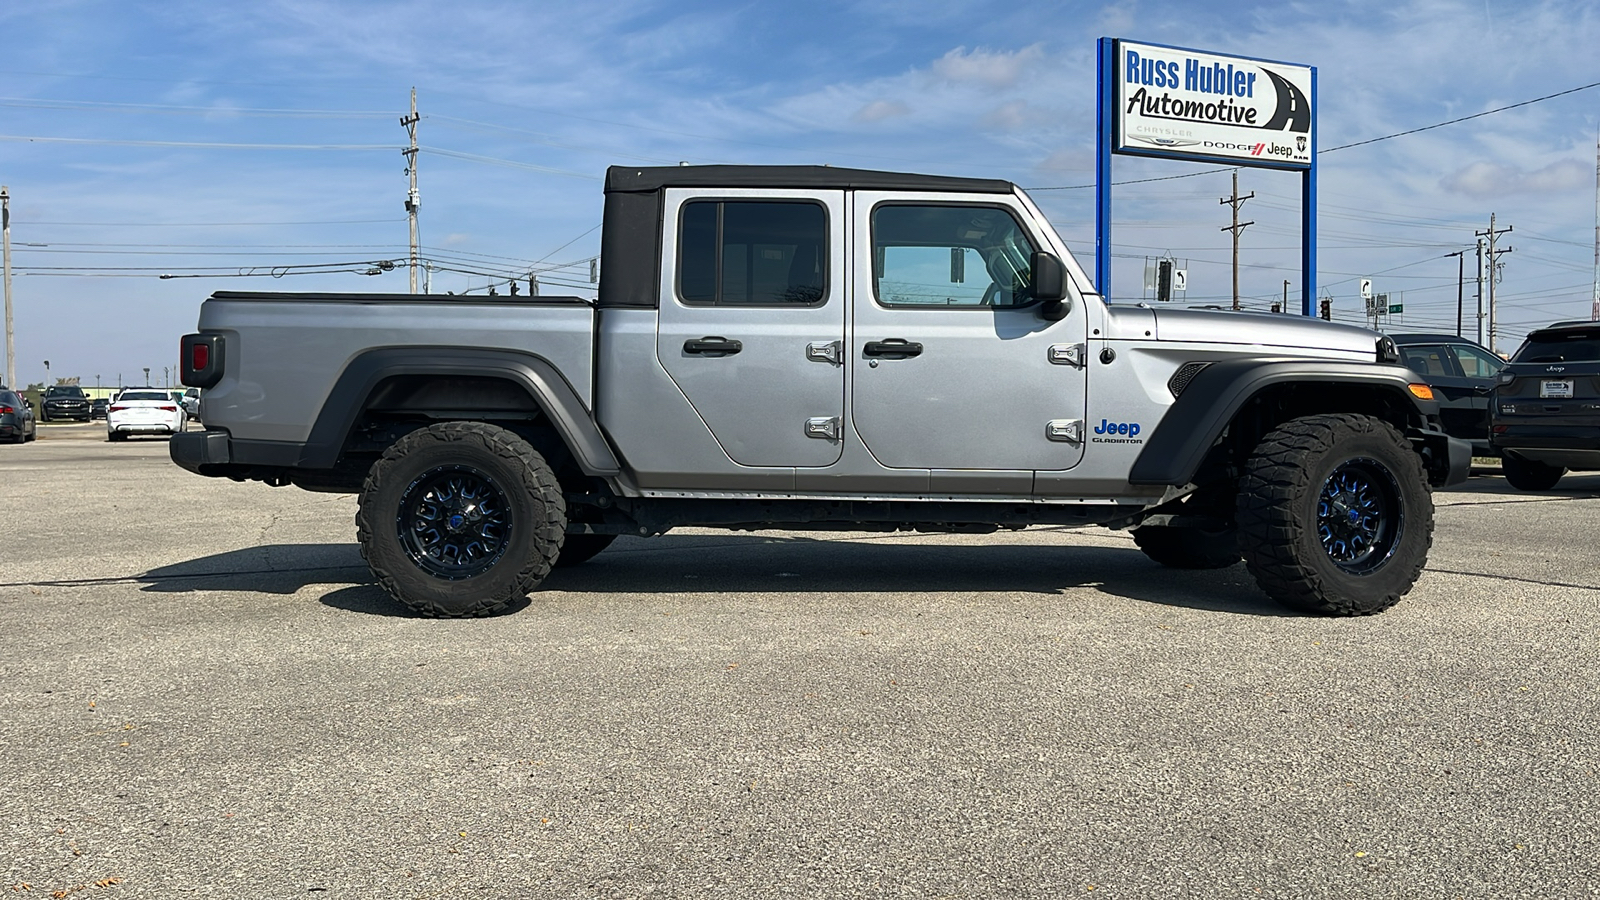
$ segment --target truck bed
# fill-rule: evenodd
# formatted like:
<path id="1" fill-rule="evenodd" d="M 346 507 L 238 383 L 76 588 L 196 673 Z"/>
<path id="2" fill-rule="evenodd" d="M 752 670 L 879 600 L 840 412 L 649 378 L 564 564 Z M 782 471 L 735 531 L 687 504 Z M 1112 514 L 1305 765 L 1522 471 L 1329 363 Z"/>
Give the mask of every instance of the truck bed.
<path id="1" fill-rule="evenodd" d="M 586 407 L 593 408 L 595 310 L 589 300 L 566 296 L 503 297 L 395 294 L 240 292 L 218 291 L 201 305 L 199 331 L 227 333 L 229 354 L 236 354 L 225 377 L 204 394 L 205 419 L 227 422 L 235 437 L 257 441 L 304 442 L 337 377 L 356 355 L 378 348 L 415 346 L 510 350 L 542 357 L 561 373 Z"/>

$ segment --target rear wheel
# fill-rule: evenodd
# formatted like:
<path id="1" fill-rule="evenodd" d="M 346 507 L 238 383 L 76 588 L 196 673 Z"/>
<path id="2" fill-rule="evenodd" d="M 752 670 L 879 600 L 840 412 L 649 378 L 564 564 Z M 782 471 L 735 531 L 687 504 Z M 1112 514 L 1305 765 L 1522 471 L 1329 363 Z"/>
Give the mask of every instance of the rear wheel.
<path id="1" fill-rule="evenodd" d="M 1236 529 L 1222 527 L 1210 529 L 1156 525 L 1144 525 L 1133 530 L 1132 535 L 1137 546 L 1152 560 L 1164 566 L 1181 569 L 1211 569 L 1224 568 L 1238 562 L 1240 558 Z"/>
<path id="2" fill-rule="evenodd" d="M 1421 460 L 1398 430 L 1381 420 L 1361 415 L 1316 415 L 1293 420 L 1266 434 L 1248 460 L 1237 500 L 1240 545 L 1246 564 L 1262 589 L 1276 600 L 1302 609 L 1340 616 L 1370 615 L 1389 608 L 1411 589 L 1425 564 L 1433 530 L 1433 506 Z"/>
<path id="3" fill-rule="evenodd" d="M 1554 487 L 1566 471 L 1565 468 L 1507 455 L 1501 461 L 1502 471 L 1507 481 L 1515 488 L 1525 491 L 1538 491 L 1547 490 Z"/>
<path id="4" fill-rule="evenodd" d="M 360 497 L 357 519 L 360 548 L 380 586 L 395 600 L 424 615 L 441 618 L 489 615 L 526 596 L 546 577 L 561 551 L 566 523 L 565 498 L 546 460 L 524 440 L 506 429 L 481 423 L 449 422 L 412 432 L 390 447 L 368 473 Z"/>

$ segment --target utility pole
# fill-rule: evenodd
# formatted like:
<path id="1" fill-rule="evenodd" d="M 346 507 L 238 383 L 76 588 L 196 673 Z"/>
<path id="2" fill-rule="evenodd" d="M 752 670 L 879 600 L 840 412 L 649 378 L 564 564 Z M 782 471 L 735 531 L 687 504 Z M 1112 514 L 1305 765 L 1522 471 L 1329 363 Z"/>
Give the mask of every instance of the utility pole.
<path id="1" fill-rule="evenodd" d="M 1254 192 L 1242 197 L 1238 193 L 1238 172 L 1236 168 L 1232 174 L 1232 191 L 1230 197 L 1220 199 L 1219 204 L 1232 206 L 1232 224 L 1218 230 L 1232 232 L 1233 257 L 1232 270 L 1233 301 L 1232 308 L 1235 312 L 1240 310 L 1239 259 L 1240 235 L 1244 228 L 1254 224 L 1254 222 L 1239 223 L 1239 209 L 1245 201 L 1254 197 Z M 1600 226 L 1597 226 L 1597 236 L 1600 236 Z"/>
<path id="2" fill-rule="evenodd" d="M 417 173 L 417 158 L 419 150 L 417 142 L 417 126 L 421 118 L 417 112 L 416 91 L 414 86 L 411 90 L 410 115 L 400 119 L 400 123 L 408 132 L 410 143 L 409 148 L 402 151 L 407 160 L 406 173 L 409 177 L 409 186 L 405 205 L 409 221 L 409 289 L 412 294 L 418 293 L 419 245 L 419 233 L 418 212 L 420 204 Z"/>
<path id="3" fill-rule="evenodd" d="M 1484 262 L 1486 243 L 1482 237 L 1478 237 L 1476 245 L 1477 255 L 1476 295 L 1477 341 L 1480 345 L 1484 343 L 1485 334 L 1484 321 L 1485 317 L 1484 300 Z"/>
<path id="4" fill-rule="evenodd" d="M 1596 205 L 1595 250 L 1593 293 L 1591 312 L 1591 321 L 1600 321 L 1600 129 L 1597 129 Z"/>
<path id="5" fill-rule="evenodd" d="M 15 371 L 14 331 L 13 322 L 9 205 L 9 188 L 0 184 L 0 233 L 3 233 L 3 274 L 5 349 L 6 366 L 4 384 L 12 389 L 16 390 Z"/>
<path id="6" fill-rule="evenodd" d="M 1283 280 L 1283 300 L 1282 311 L 1286 313 L 1288 312 L 1287 304 L 1287 293 L 1291 282 L 1288 280 Z"/>
<path id="7" fill-rule="evenodd" d="M 1488 347 L 1490 351 L 1499 354 L 1496 346 L 1497 328 L 1495 290 L 1497 258 L 1500 254 L 1512 252 L 1514 248 L 1495 249 L 1497 236 L 1513 231 L 1513 226 L 1507 226 L 1502 229 L 1495 229 L 1495 214 L 1491 213 L 1488 231 L 1474 233 L 1479 237 L 1487 238 L 1488 288 Z"/>
<path id="8" fill-rule="evenodd" d="M 1463 315 L 1464 260 L 1465 249 L 1445 254 L 1446 257 L 1455 256 L 1458 260 L 1458 302 L 1456 332 L 1457 337 L 1462 337 Z"/>

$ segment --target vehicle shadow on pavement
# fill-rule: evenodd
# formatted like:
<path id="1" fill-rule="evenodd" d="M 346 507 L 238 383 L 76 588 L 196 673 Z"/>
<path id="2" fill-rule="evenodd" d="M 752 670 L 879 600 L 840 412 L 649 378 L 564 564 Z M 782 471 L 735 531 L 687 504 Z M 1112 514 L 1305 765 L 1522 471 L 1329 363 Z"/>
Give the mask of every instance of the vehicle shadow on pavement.
<path id="1" fill-rule="evenodd" d="M 1301 615 L 1266 598 L 1240 564 L 1222 570 L 1184 571 L 1161 568 L 1132 547 L 1075 546 L 1035 543 L 978 543 L 967 545 L 894 543 L 873 539 L 831 540 L 809 537 L 669 535 L 650 539 L 625 538 L 582 566 L 554 570 L 538 590 L 579 594 L 622 594 L 1007 593 L 1056 595 L 1073 588 L 1088 588 L 1141 602 L 1213 612 L 1270 617 Z M 144 591 L 178 593 L 196 590 L 292 594 L 310 585 L 344 585 L 319 598 L 326 606 L 363 614 L 410 617 L 415 614 L 390 599 L 374 582 L 355 544 L 277 544 L 225 552 L 153 569 L 137 577 Z M 531 605 L 529 600 L 506 610 L 511 613 Z"/>
<path id="2" fill-rule="evenodd" d="M 179 593 L 195 590 L 242 591 L 278 594 L 292 594 L 309 585 L 335 583 L 372 584 L 370 572 L 354 543 L 341 544 L 279 544 L 245 548 L 206 556 L 184 562 L 154 568 L 134 577 L 146 592 Z"/>
<path id="3" fill-rule="evenodd" d="M 669 535 L 647 540 L 625 538 L 581 567 L 556 570 L 541 586 L 546 590 L 574 593 L 1012 593 L 1056 595 L 1073 588 L 1086 588 L 1147 603 L 1254 616 L 1296 616 L 1300 613 L 1280 607 L 1261 593 L 1241 564 L 1221 570 L 1181 571 L 1162 568 L 1135 548 L 1012 542 L 1003 537 L 978 538 L 983 542 L 964 545 L 896 543 L 871 539 L 832 540 L 806 537 Z"/>
<path id="4" fill-rule="evenodd" d="M 1435 494 L 1449 494 L 1466 493 L 1476 495 L 1499 495 L 1509 497 L 1581 499 L 1600 499 L 1600 474 L 1590 473 L 1568 473 L 1553 488 L 1535 491 L 1520 490 L 1501 477 L 1475 477 L 1461 484 L 1435 490 Z"/>

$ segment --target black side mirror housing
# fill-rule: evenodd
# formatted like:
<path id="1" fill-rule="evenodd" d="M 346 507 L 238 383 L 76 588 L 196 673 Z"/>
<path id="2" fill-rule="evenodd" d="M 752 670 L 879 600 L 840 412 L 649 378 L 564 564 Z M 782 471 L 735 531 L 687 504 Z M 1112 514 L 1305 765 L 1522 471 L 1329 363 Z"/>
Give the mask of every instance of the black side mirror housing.
<path id="1" fill-rule="evenodd" d="M 1034 251 L 1030 260 L 1033 278 L 1033 296 L 1041 302 L 1040 314 L 1045 320 L 1055 321 L 1064 318 L 1070 309 L 1067 303 L 1066 274 L 1064 265 L 1059 258 L 1046 251 Z"/>

